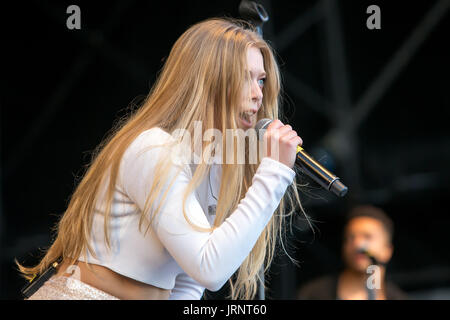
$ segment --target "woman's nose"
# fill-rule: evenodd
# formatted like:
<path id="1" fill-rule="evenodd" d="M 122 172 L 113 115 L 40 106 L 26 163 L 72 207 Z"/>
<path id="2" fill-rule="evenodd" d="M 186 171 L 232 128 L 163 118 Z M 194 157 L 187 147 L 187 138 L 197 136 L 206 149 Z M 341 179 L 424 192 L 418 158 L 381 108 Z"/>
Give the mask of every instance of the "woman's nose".
<path id="1" fill-rule="evenodd" d="M 263 96 L 262 89 L 258 83 L 258 81 L 254 81 L 252 87 L 252 99 L 253 101 L 258 103 L 262 100 Z"/>

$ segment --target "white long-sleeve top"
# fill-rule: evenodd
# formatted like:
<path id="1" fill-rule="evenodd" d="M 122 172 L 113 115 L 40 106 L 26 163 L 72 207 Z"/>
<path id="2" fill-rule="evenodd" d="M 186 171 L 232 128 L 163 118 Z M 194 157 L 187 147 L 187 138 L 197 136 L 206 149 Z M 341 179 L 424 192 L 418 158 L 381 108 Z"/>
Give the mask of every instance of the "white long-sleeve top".
<path id="1" fill-rule="evenodd" d="M 145 227 L 139 232 L 139 221 L 155 175 L 155 166 L 163 147 L 151 147 L 173 139 L 171 135 L 159 128 L 153 128 L 140 134 L 129 146 L 122 159 L 116 184 L 110 218 L 111 250 L 107 248 L 104 238 L 104 197 L 100 197 L 94 216 L 90 243 L 97 256 L 93 256 L 87 252 L 87 257 L 80 256 L 79 260 L 104 266 L 124 276 L 161 288 L 171 290 L 170 299 L 200 299 L 205 288 L 214 291 L 219 290 L 238 268 L 250 252 L 267 223 L 276 209 L 288 186 L 292 183 L 295 173 L 292 169 L 277 161 L 267 157 L 263 158 L 252 180 L 252 184 L 234 212 L 218 227 L 210 232 L 200 231 L 192 227 L 185 219 L 182 208 L 184 192 L 192 177 L 196 165 L 184 165 L 180 173 L 175 176 L 176 168 L 174 164 L 170 175 L 176 177 L 149 231 L 145 234 Z M 210 228 L 215 217 L 211 208 L 215 205 L 220 185 L 221 165 L 212 165 L 210 175 L 206 177 L 200 186 L 187 198 L 185 210 L 189 218 L 194 224 Z"/>

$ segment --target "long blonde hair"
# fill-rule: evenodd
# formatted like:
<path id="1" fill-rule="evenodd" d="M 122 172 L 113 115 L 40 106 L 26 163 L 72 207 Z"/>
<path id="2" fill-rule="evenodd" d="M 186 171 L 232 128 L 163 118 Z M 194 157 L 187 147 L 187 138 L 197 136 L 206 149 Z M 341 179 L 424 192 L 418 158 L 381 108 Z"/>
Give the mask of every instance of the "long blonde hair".
<path id="1" fill-rule="evenodd" d="M 227 129 L 237 129 L 237 122 L 244 81 L 248 81 L 246 66 L 246 52 L 251 45 L 259 48 L 262 54 L 267 75 L 263 91 L 263 102 L 257 118 L 280 118 L 279 101 L 281 86 L 280 75 L 273 52 L 269 45 L 244 21 L 227 18 L 211 18 L 190 27 L 174 44 L 158 78 L 141 107 L 120 123 L 98 147 L 86 172 L 73 193 L 67 208 L 56 227 L 57 235 L 55 240 L 39 263 L 33 267 L 25 267 L 16 262 L 22 274 L 28 279 L 42 272 L 57 259 L 67 259 L 72 265 L 86 250 L 95 255 L 89 243 L 94 209 L 103 185 L 107 184 L 104 231 L 106 243 L 110 246 L 108 226 L 119 166 L 125 150 L 140 133 L 154 127 L 158 127 L 170 133 L 177 129 L 185 129 L 193 134 L 194 121 L 202 121 L 203 130 L 215 128 L 223 132 Z M 265 262 L 266 272 L 274 256 L 277 236 L 283 236 L 285 219 L 293 214 L 298 206 L 302 209 L 296 181 L 294 181 L 252 250 L 230 282 L 231 299 L 252 299 L 257 292 L 258 272 Z M 213 229 L 218 227 L 236 208 L 250 186 L 258 164 L 224 164 L 222 166 L 222 177 Z M 164 167 L 161 162 L 144 209 L 141 215 L 141 225 L 148 220 L 148 213 L 154 201 L 156 192 L 161 190 L 161 181 L 167 181 L 168 166 Z M 198 165 L 184 196 L 184 200 L 194 191 L 209 171 L 210 165 L 203 162 Z"/>

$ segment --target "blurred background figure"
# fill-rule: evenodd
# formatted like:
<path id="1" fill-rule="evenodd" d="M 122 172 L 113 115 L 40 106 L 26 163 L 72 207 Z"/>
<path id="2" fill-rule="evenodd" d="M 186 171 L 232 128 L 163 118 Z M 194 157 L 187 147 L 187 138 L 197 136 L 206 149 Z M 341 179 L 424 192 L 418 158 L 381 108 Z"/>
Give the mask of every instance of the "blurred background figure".
<path id="1" fill-rule="evenodd" d="M 324 276 L 307 283 L 298 290 L 298 299 L 319 300 L 365 300 L 369 299 L 386 300 L 401 300 L 408 298 L 395 284 L 386 280 L 386 266 L 393 254 L 393 246 L 392 241 L 394 229 L 393 222 L 384 211 L 379 208 L 369 205 L 361 205 L 354 208 L 348 213 L 344 229 L 342 251 L 342 258 L 345 266 L 339 273 Z"/>

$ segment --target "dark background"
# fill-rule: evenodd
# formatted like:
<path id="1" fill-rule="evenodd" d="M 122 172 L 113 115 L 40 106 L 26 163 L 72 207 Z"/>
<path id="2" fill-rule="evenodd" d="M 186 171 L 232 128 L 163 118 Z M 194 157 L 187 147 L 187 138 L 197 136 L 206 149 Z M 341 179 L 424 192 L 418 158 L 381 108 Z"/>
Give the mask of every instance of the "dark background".
<path id="1" fill-rule="evenodd" d="M 384 209 L 395 222 L 394 255 L 388 267 L 389 277 L 415 299 L 450 299 L 449 210 L 447 206 L 450 193 L 450 128 L 449 57 L 448 42 L 449 26 L 448 1 L 289 1 L 278 1 L 261 1 L 270 16 L 269 22 L 264 25 L 264 36 L 276 50 L 284 82 L 284 102 L 287 119 L 303 138 L 305 149 L 336 173 L 349 187 L 349 194 L 342 200 L 324 192 L 312 184 L 303 190 L 302 197 L 305 209 L 316 225 L 315 236 L 305 223 L 298 221 L 294 233 L 288 236 L 292 245 L 287 251 L 301 262 L 298 268 L 280 250 L 268 276 L 266 299 L 295 299 L 296 287 L 318 276 L 338 270 L 340 263 L 340 245 L 343 216 L 350 206 L 357 203 L 371 203 Z M 1 5 L 1 128 L 0 297 L 4 299 L 20 299 L 19 290 L 24 283 L 14 266 L 13 259 L 30 264 L 36 264 L 40 251 L 52 242 L 50 230 L 64 210 L 82 168 L 90 159 L 90 153 L 100 142 L 116 121 L 147 94 L 174 42 L 190 25 L 213 16 L 238 17 L 239 1 L 184 1 L 110 1 L 22 1 Z M 81 9 L 81 30 L 68 30 L 66 7 L 76 3 Z M 381 8 L 381 30 L 368 30 L 366 8 L 374 3 Z"/>

